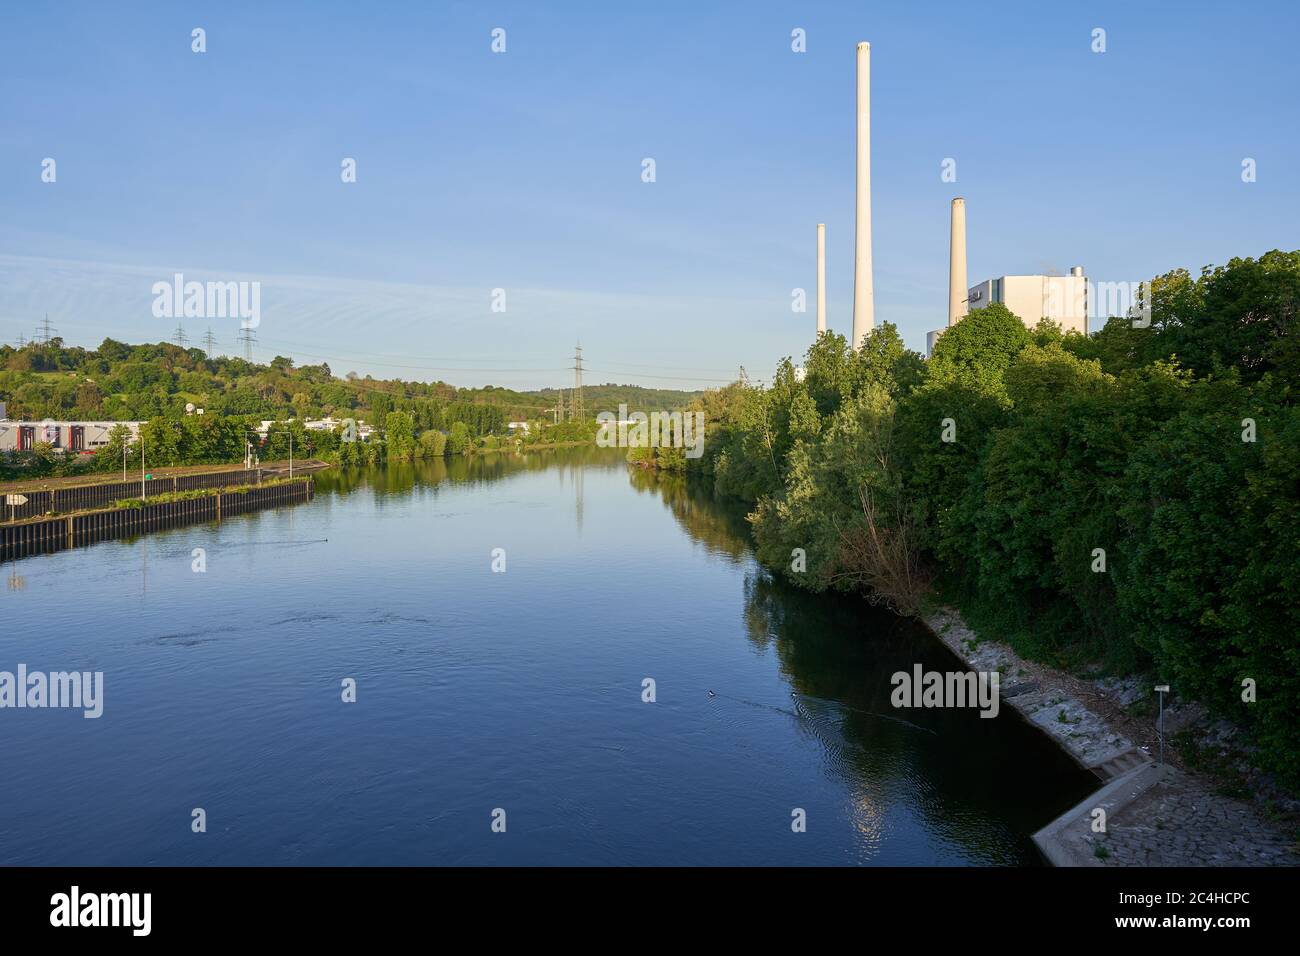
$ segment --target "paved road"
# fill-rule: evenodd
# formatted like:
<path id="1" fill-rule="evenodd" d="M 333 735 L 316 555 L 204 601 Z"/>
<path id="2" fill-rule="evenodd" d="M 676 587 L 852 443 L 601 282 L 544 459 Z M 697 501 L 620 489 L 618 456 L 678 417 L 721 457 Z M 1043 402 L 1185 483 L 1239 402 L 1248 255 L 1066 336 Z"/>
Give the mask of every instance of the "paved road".
<path id="1" fill-rule="evenodd" d="M 122 478 L 122 472 L 118 470 L 65 477 L 50 477 L 0 483 L 0 494 L 120 482 Z M 156 479 L 184 475 L 244 470 L 244 465 L 242 461 L 232 464 L 213 464 L 170 467 L 146 468 Z M 300 470 L 304 473 L 328 467 L 325 463 L 312 460 L 294 461 L 295 476 Z M 268 471 L 288 471 L 288 460 L 273 462 L 261 462 L 258 467 Z M 127 469 L 127 481 L 140 478 L 138 464 L 136 470 Z"/>

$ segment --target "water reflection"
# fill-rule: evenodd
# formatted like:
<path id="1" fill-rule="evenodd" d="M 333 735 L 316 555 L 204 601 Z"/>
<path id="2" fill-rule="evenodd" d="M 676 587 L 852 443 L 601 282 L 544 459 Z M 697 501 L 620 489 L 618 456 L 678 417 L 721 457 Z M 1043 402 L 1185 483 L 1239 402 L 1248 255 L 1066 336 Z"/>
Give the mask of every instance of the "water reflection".
<path id="1" fill-rule="evenodd" d="M 854 825 L 868 844 L 877 845 L 882 836 L 881 794 L 906 795 L 929 829 L 987 863 L 1039 863 L 1028 834 L 1096 789 L 1096 780 L 1008 707 L 993 719 L 980 718 L 975 710 L 893 708 L 891 675 L 920 663 L 926 672 L 964 670 L 964 665 L 922 626 L 856 598 L 833 594 L 813 595 L 778 580 L 751 560 L 745 511 L 735 503 L 721 501 L 684 478 L 630 468 L 629 481 L 638 492 L 657 495 L 682 529 L 712 552 L 750 563 L 744 577 L 744 620 L 747 639 L 758 650 L 774 649 L 791 690 L 791 713 L 802 734 L 822 752 L 824 772 L 839 779 L 852 795 Z M 1026 821 L 1022 829 L 988 824 L 993 821 Z"/>
<path id="2" fill-rule="evenodd" d="M 479 599 L 520 601 L 521 619 L 511 621 L 498 607 L 485 617 L 477 641 L 501 640 L 501 628 L 513 626 L 509 656 L 493 658 L 487 669 L 458 671 L 458 679 L 476 687 L 475 708 L 532 666 L 556 689 L 543 720 L 569 735 L 548 734 L 557 750 L 556 772 L 583 765 L 591 753 L 617 754 L 619 763 L 648 748 L 675 762 L 684 782 L 704 773 L 709 782 L 704 791 L 661 777 L 660 813 L 703 813 L 741 781 L 807 792 L 814 774 L 830 800 L 843 824 L 824 851 L 854 862 L 1027 864 L 1039 861 L 1027 835 L 1095 788 L 1093 779 L 1011 711 L 984 720 L 973 710 L 897 710 L 890 704 L 891 674 L 919 663 L 927 671 L 959 670 L 962 664 L 924 628 L 852 597 L 802 592 L 774 578 L 753 561 L 744 507 L 716 500 L 684 478 L 629 468 L 618 449 L 576 448 L 523 454 L 505 453 L 327 472 L 317 477 L 317 507 L 342 508 L 336 522 L 357 519 L 349 500 L 362 494 L 377 516 L 393 509 L 409 535 L 438 537 L 437 522 L 456 519 L 464 535 L 492 525 L 491 540 L 530 534 L 556 552 L 545 587 L 527 600 L 516 590 L 481 591 Z M 659 711 L 672 729 L 651 740 L 641 712 L 590 711 L 560 682 L 599 655 L 620 673 L 648 654 L 660 661 L 653 673 L 699 675 L 710 695 L 698 714 L 694 701 Z M 731 859 L 763 859 L 774 847 L 751 829 L 725 835 Z M 456 591 L 438 606 L 439 620 L 479 627 L 480 609 Z M 629 799 L 613 777 L 599 782 L 581 775 L 568 783 L 620 807 Z M 664 513 L 702 555 L 686 556 L 655 510 Z M 531 475 L 515 494 L 461 495 Z M 587 744 L 598 713 L 608 749 L 592 751 Z M 458 574 L 454 588 L 479 588 L 479 580 L 446 566 L 442 574 Z M 631 626 L 635 643 L 613 643 L 609 627 Z M 763 764 L 724 756 L 730 747 L 765 755 Z M 675 610 L 642 597 L 646 593 L 675 596 Z M 667 862 L 692 858 L 684 847 L 665 851 Z M 769 811 L 754 794 L 747 812 L 761 816 Z M 404 554 L 389 536 L 390 565 Z M 596 592 L 606 612 L 586 611 Z M 684 693 L 681 676 L 667 682 L 675 695 Z M 750 660 L 733 659 L 737 644 L 745 648 Z M 599 573 L 599 591 L 584 576 Z M 683 628 L 670 621 L 707 622 Z M 616 852 L 613 837 L 601 852 Z"/>

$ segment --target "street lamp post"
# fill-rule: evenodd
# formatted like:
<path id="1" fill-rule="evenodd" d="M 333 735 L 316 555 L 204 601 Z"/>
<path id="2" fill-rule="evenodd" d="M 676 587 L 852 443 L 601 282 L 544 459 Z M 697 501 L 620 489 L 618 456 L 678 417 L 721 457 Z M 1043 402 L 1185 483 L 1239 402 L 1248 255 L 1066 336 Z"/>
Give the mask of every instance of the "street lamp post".
<path id="1" fill-rule="evenodd" d="M 1163 704 L 1164 694 L 1170 691 L 1170 687 L 1168 684 L 1156 685 L 1154 689 L 1159 695 L 1159 763 L 1163 765 L 1163 749 L 1164 741 L 1163 718 Z"/>

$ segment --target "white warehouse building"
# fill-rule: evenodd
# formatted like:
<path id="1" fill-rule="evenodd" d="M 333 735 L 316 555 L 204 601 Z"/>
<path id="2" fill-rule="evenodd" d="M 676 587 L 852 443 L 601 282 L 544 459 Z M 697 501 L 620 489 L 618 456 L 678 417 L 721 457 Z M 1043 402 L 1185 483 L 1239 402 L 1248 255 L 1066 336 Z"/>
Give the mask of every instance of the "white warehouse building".
<path id="1" fill-rule="evenodd" d="M 137 438 L 142 422 L 91 421 L 61 421 L 47 420 L 36 422 L 11 421 L 0 418 L 0 452 L 30 450 L 38 443 L 48 443 L 56 450 L 67 453 L 90 454 L 109 443 L 109 437 L 113 429 L 119 425 L 125 425 L 130 432 L 132 442 Z"/>
<path id="2" fill-rule="evenodd" d="M 962 314 L 998 303 L 1020 318 L 1028 328 L 1033 328 L 1044 317 L 1060 325 L 1063 331 L 1088 334 L 1089 290 L 1083 268 L 1075 266 L 1066 276 L 1028 275 L 1003 276 L 983 281 L 969 288 Z M 927 333 L 927 353 L 932 355 L 935 343 L 944 330 Z"/>
<path id="3" fill-rule="evenodd" d="M 982 308 L 994 303 L 1002 304 L 1032 328 L 1045 316 L 1060 325 L 1065 332 L 1074 331 L 1087 335 L 1087 319 L 1089 307 L 1087 281 L 1082 267 L 1074 267 L 1068 276 L 1025 275 L 1019 276 L 1005 276 L 988 280 L 970 288 L 967 299 L 968 309 Z"/>

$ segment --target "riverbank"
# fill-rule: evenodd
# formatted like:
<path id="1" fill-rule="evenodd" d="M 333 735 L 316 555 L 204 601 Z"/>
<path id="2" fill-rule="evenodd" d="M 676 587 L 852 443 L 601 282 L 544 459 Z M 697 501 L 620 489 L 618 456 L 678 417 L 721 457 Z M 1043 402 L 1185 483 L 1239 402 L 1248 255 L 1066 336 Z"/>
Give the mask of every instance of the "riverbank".
<path id="1" fill-rule="evenodd" d="M 438 460 L 465 459 L 501 454 L 514 455 L 526 454 L 535 451 L 544 451 L 593 446 L 591 441 L 576 441 L 572 442 L 503 445 L 495 448 L 472 447 L 460 452 L 424 457 L 405 458 L 396 460 L 408 464 L 415 462 L 425 462 Z"/>
<path id="2" fill-rule="evenodd" d="M 1024 659 L 1002 643 L 980 639 L 953 608 L 940 608 L 922 616 L 923 623 L 973 671 L 999 671 L 1002 699 L 1053 740 L 1079 764 L 1097 775 L 1101 789 L 1035 833 L 1033 840 L 1051 864 L 1062 866 L 1300 866 L 1293 821 L 1285 814 L 1273 816 L 1256 803 L 1224 794 L 1215 780 L 1184 768 L 1170 740 L 1170 720 L 1166 721 L 1165 763 L 1157 763 L 1158 731 L 1153 721 L 1135 718 L 1129 706 L 1148 690 L 1137 681 L 1088 681 Z M 1095 830 L 1098 808 L 1104 812 L 1104 830 Z"/>
<path id="3" fill-rule="evenodd" d="M 562 449 L 594 445 L 594 441 L 573 441 L 571 442 L 562 442 L 527 444 L 521 444 L 517 446 L 492 449 L 481 448 L 468 450 L 467 454 L 473 455 L 507 451 L 514 453 L 526 453 L 534 451 Z"/>
<path id="4" fill-rule="evenodd" d="M 37 493 L 49 496 L 79 491 L 109 492 L 108 507 L 78 507 L 65 511 L 50 509 L 38 515 L 0 524 L 0 562 L 92 544 L 103 539 L 129 537 L 190 524 L 214 521 L 255 510 L 283 506 L 311 500 L 315 493 L 312 476 L 272 477 L 268 480 L 258 471 L 256 483 L 227 484 L 221 480 L 209 486 L 165 491 L 150 488 L 146 497 L 113 497 L 123 489 L 122 484 L 90 486 Z M 163 480 L 156 483 L 220 478 L 230 472 Z"/>
<path id="5" fill-rule="evenodd" d="M 96 472 L 79 475 L 23 479 L 0 482 L 0 494 L 50 490 L 115 483 L 140 479 L 139 462 L 133 462 L 134 469 L 128 467 L 125 480 L 121 471 Z M 226 464 L 211 464 L 147 468 L 148 473 L 156 479 L 245 471 L 244 462 Z M 314 459 L 305 459 L 293 462 L 293 472 L 306 474 L 332 467 L 329 463 Z M 290 463 L 286 460 L 260 463 L 258 467 L 265 473 L 288 474 Z"/>

